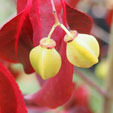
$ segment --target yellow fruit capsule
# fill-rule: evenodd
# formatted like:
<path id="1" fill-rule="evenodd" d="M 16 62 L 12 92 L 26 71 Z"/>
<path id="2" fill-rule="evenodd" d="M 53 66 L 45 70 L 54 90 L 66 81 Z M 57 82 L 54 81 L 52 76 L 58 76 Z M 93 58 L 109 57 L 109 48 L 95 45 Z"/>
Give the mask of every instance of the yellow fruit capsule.
<path id="1" fill-rule="evenodd" d="M 101 60 L 99 64 L 95 67 L 95 71 L 94 71 L 97 76 L 102 79 L 105 79 L 107 74 L 108 68 L 108 63 L 106 59 L 105 58 Z"/>
<path id="2" fill-rule="evenodd" d="M 96 38 L 92 36 L 87 34 L 83 34 L 77 33 L 77 32 L 73 30 L 74 31 L 69 32 L 72 34 L 73 38 L 67 35 L 64 37 L 64 41 L 68 42 L 67 43 L 67 46 L 66 51 L 67 57 L 70 63 L 78 67 L 87 68 L 88 68 L 97 63 L 98 62 L 99 50 L 99 45 L 96 39 L 94 39 Z"/>
<path id="3" fill-rule="evenodd" d="M 57 52 L 55 48 L 54 48 L 56 44 L 54 40 L 46 38 L 44 38 L 40 41 L 40 45 L 32 49 L 30 53 L 30 61 L 33 67 L 37 73 L 41 75 L 42 79 L 44 79 L 45 80 L 54 76 L 59 72 L 61 65 L 61 57 L 59 53 Z"/>

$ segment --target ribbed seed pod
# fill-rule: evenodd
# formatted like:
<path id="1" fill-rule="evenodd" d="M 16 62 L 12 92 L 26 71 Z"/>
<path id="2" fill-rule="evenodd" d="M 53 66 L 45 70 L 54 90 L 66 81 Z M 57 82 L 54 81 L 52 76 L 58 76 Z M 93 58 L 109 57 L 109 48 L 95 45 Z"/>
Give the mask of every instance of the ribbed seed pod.
<path id="1" fill-rule="evenodd" d="M 50 78 L 54 76 L 59 72 L 61 65 L 61 57 L 59 53 L 57 52 L 55 48 L 54 48 L 56 44 L 54 40 L 46 38 L 44 38 L 40 41 L 40 45 L 32 49 L 30 53 L 30 61 L 33 67 L 37 73 L 41 75 L 42 79 L 45 79 L 43 80 Z"/>
<path id="2" fill-rule="evenodd" d="M 70 63 L 78 67 L 87 68 L 88 68 L 97 63 L 98 62 L 99 50 L 99 45 L 96 39 L 94 39 L 96 38 L 92 36 L 87 34 L 82 34 L 78 33 L 78 35 L 76 31 L 72 31 L 70 32 L 73 36 L 73 38 L 72 38 L 67 35 L 64 37 L 64 41 L 68 42 L 67 43 L 67 46 L 66 51 L 67 57 Z"/>

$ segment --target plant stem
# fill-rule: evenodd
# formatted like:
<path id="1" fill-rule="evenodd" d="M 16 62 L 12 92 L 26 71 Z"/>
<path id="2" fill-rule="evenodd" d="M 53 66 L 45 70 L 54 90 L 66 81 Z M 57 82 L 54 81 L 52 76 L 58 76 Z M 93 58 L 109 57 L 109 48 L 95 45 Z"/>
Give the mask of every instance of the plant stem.
<path id="1" fill-rule="evenodd" d="M 72 34 L 71 34 L 67 28 L 62 24 L 60 24 L 60 26 L 66 33 L 67 34 L 71 37 L 73 38 Z"/>
<path id="2" fill-rule="evenodd" d="M 83 73 L 77 69 L 75 69 L 75 71 L 80 78 L 81 76 L 81 80 L 82 78 L 88 85 L 92 87 L 100 94 L 106 98 L 107 96 L 107 92 L 103 89 L 98 86 L 95 82 Z"/>
<path id="3" fill-rule="evenodd" d="M 55 4 L 54 6 L 54 1 L 52 0 L 51 1 L 53 13 L 55 20 L 55 26 L 56 24 L 55 28 L 53 25 L 53 29 L 50 31 L 49 35 L 50 34 L 49 36 L 51 36 L 52 33 L 57 26 L 60 26 L 66 33 L 67 34 L 71 37 L 73 37 L 66 27 L 62 24 L 59 22 L 58 17 L 56 11 Z M 53 31 L 52 32 L 52 30 L 53 30 Z"/>
<path id="4" fill-rule="evenodd" d="M 59 27 L 59 23 L 60 24 L 56 13 L 56 9 L 54 3 L 54 2 L 55 1 L 51 0 L 51 2 L 53 13 L 55 19 L 55 23 L 52 27 L 52 28 L 49 33 L 48 35 L 48 39 L 50 39 L 52 34 L 56 28 L 58 25 Z"/>
<path id="5" fill-rule="evenodd" d="M 52 34 L 56 28 L 59 24 L 55 23 L 52 27 L 52 28 L 49 33 L 48 36 L 49 40 L 50 39 Z"/>
<path id="6" fill-rule="evenodd" d="M 109 45 L 108 58 L 108 71 L 106 81 L 106 90 L 108 94 L 108 98 L 105 98 L 104 103 L 103 113 L 111 113 L 112 112 L 113 98 L 113 19 L 112 22 L 111 28 L 110 39 Z"/>
<path id="7" fill-rule="evenodd" d="M 53 13 L 55 19 L 55 23 L 59 24 L 57 23 L 59 23 L 58 17 L 56 11 L 55 4 L 54 6 L 54 1 L 52 0 L 51 1 Z"/>

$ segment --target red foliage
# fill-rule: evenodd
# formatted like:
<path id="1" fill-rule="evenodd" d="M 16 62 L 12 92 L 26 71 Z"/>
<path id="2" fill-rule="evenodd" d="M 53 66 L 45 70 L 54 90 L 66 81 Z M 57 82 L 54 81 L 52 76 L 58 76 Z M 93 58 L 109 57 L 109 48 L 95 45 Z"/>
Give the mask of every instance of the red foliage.
<path id="1" fill-rule="evenodd" d="M 80 0 L 69 0 L 69 2 L 68 2 L 71 7 L 75 8 L 75 7 L 78 3 Z"/>
<path id="2" fill-rule="evenodd" d="M 39 44 L 40 39 L 47 36 L 51 28 L 54 23 L 54 18 L 52 13 L 52 9 L 50 0 L 18 0 L 17 4 L 18 14 L 18 15 L 6 24 L 3 27 L 0 32 L 0 57 L 8 61 L 13 62 L 19 62 L 23 64 L 26 72 L 29 73 L 33 72 L 28 58 L 30 50 L 33 48 L 33 44 L 35 46 Z M 46 106 L 52 108 L 58 107 L 59 106 L 65 103 L 70 97 L 72 93 L 73 87 L 72 81 L 73 75 L 73 67 L 68 61 L 66 57 L 66 44 L 63 40 L 64 35 L 65 35 L 62 29 L 61 28 L 57 28 L 54 32 L 52 36 L 52 38 L 56 41 L 57 45 L 56 48 L 58 49 L 60 54 L 62 58 L 62 65 L 59 73 L 54 77 L 46 81 L 41 90 L 30 96 L 25 97 L 31 101 L 32 101 L 41 106 Z M 60 22 L 64 22 L 64 25 L 66 25 L 66 21 L 71 29 L 74 29 L 79 31 L 77 32 L 88 33 L 89 33 L 92 25 L 92 22 L 90 18 L 85 14 L 77 10 L 72 8 L 68 5 L 66 4 L 64 0 L 62 0 L 62 5 L 60 1 L 61 0 L 54 0 L 56 6 L 57 12 Z M 63 8 L 63 13 L 64 15 L 62 19 L 62 6 Z"/>
<path id="3" fill-rule="evenodd" d="M 71 30 L 76 30 L 80 33 L 84 33 L 89 34 L 92 27 L 92 19 L 90 17 L 83 13 L 77 10 L 72 8 L 67 4 L 66 5 L 66 11 L 67 17 L 66 15 L 67 19 L 67 22 Z"/>
<path id="4" fill-rule="evenodd" d="M 0 112 L 3 113 L 27 113 L 24 102 L 22 95 L 19 89 L 17 84 L 16 83 L 15 79 L 13 77 L 7 69 L 3 67 L 3 66 L 0 62 Z"/>
<path id="5" fill-rule="evenodd" d="M 68 113 L 91 113 L 91 111 L 89 107 L 88 100 L 89 102 L 89 98 L 87 97 L 89 97 L 89 93 L 88 89 L 84 86 L 80 86 L 80 87 L 74 89 L 73 95 L 72 96 L 70 100 L 65 104 L 64 108 L 68 111 L 70 112 Z"/>
<path id="6" fill-rule="evenodd" d="M 29 3 L 24 10 L 10 21 L 6 24 L 4 25 L 0 31 L 0 57 L 7 61 L 12 62 L 19 62 L 23 64 L 25 68 L 25 70 L 27 73 L 32 72 L 33 69 L 32 68 L 29 61 L 29 53 L 32 48 L 33 48 L 32 39 L 33 30 L 32 32 L 32 26 L 29 19 L 28 14 L 30 7 L 30 1 Z"/>
<path id="7" fill-rule="evenodd" d="M 81 86 L 74 91 L 74 94 L 75 106 L 76 104 L 82 106 L 87 106 L 88 108 L 88 101 L 89 93 L 88 89 L 84 86 Z"/>
<path id="8" fill-rule="evenodd" d="M 107 22 L 109 26 L 111 25 L 113 17 L 113 10 L 109 10 L 111 11 L 108 11 L 107 18 Z"/>

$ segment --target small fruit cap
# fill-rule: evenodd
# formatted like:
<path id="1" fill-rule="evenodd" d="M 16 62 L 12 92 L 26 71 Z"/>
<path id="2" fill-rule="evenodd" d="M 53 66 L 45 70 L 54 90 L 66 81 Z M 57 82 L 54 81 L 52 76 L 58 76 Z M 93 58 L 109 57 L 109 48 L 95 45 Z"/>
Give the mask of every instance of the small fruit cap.
<path id="1" fill-rule="evenodd" d="M 55 47 L 56 46 L 56 42 L 52 39 L 46 38 L 44 38 L 40 40 L 40 46 L 43 47 L 48 48 L 46 49 L 51 49 Z"/>
<path id="2" fill-rule="evenodd" d="M 70 32 L 73 37 L 71 37 L 67 34 L 66 36 L 65 34 L 64 41 L 68 43 L 69 42 L 70 42 L 75 39 L 78 35 L 78 32 L 75 30 L 71 30 Z"/>

